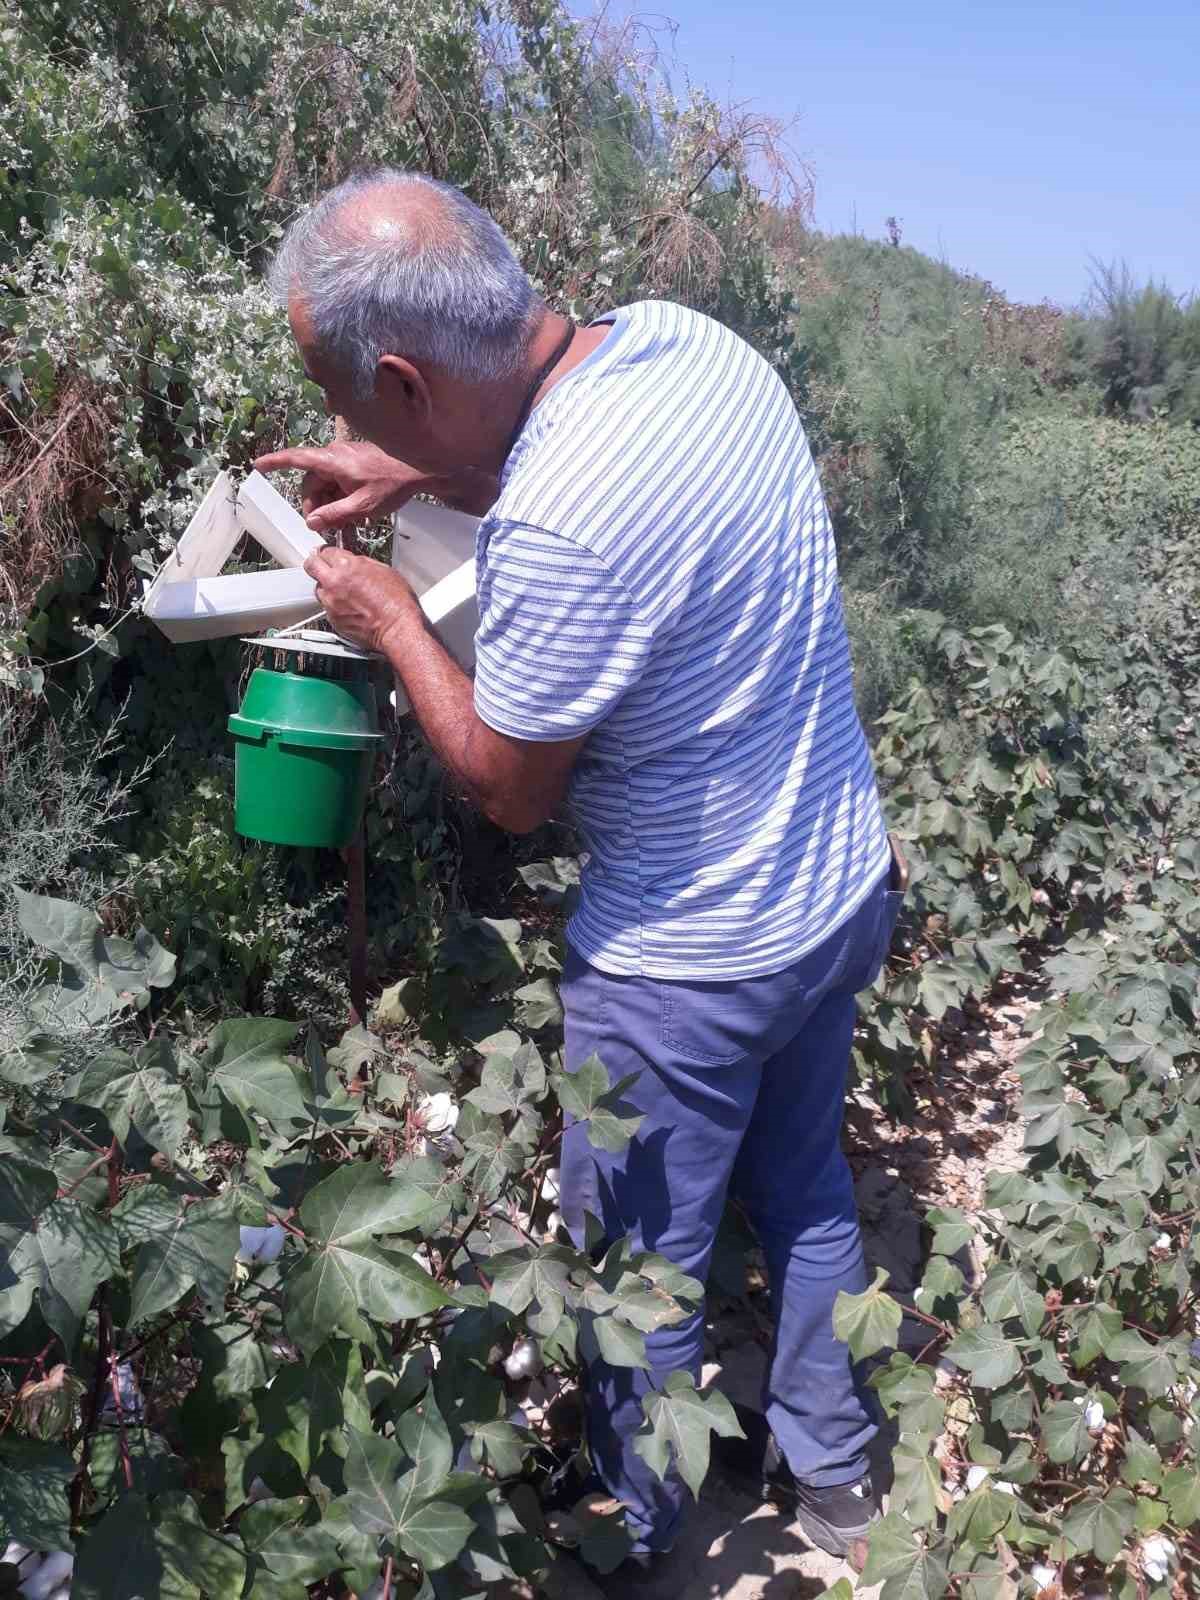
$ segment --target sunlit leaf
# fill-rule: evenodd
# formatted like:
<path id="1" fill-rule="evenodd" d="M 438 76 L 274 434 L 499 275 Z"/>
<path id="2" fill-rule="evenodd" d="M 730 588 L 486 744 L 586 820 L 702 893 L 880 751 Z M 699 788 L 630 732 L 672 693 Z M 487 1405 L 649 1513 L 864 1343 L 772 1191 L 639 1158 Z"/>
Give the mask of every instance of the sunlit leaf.
<path id="1" fill-rule="evenodd" d="M 895 1344 L 903 1316 L 902 1307 L 884 1291 L 889 1276 L 883 1268 L 876 1268 L 875 1280 L 869 1288 L 857 1295 L 839 1289 L 834 1306 L 833 1323 L 835 1336 L 849 1346 L 852 1358 L 857 1361 Z"/>
<path id="2" fill-rule="evenodd" d="M 690 1374 L 677 1370 L 668 1377 L 662 1389 L 646 1393 L 642 1402 L 646 1420 L 641 1431 L 634 1437 L 633 1446 L 661 1480 L 673 1463 L 696 1498 L 708 1469 L 710 1450 L 710 1435 L 714 1432 L 723 1437 L 744 1437 L 729 1400 L 715 1390 L 697 1390 Z"/>

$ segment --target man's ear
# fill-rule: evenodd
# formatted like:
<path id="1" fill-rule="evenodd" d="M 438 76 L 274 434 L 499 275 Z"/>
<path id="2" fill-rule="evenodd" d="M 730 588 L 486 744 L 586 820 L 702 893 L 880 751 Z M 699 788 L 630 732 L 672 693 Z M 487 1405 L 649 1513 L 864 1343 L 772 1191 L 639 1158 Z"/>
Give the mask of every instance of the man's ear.
<path id="1" fill-rule="evenodd" d="M 384 353 L 377 363 L 375 391 L 377 399 L 385 403 L 392 414 L 403 414 L 409 423 L 422 427 L 428 424 L 433 408 L 431 392 L 425 377 L 414 364 L 401 356 Z"/>

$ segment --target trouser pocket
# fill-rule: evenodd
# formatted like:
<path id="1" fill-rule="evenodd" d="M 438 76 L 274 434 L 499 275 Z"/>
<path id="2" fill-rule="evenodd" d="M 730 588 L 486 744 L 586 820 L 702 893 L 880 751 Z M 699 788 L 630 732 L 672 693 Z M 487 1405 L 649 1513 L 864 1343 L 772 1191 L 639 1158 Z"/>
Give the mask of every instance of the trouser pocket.
<path id="1" fill-rule="evenodd" d="M 904 894 L 902 890 L 886 889 L 879 895 L 879 916 L 874 949 L 869 967 L 869 975 L 859 987 L 863 989 L 871 987 L 877 980 L 890 953 Z"/>
<path id="2" fill-rule="evenodd" d="M 870 944 L 870 958 L 854 988 L 859 991 L 869 988 L 876 982 L 890 953 L 901 908 L 904 900 L 909 878 L 908 866 L 899 843 L 893 834 L 888 836 L 891 858 L 888 874 L 876 892 L 876 920 Z"/>

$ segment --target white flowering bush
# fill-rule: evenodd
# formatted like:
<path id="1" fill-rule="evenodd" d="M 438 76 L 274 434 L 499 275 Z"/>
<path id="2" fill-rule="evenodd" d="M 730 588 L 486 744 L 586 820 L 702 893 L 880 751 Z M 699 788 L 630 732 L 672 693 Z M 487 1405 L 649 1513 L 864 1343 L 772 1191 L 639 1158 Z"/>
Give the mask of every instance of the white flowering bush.
<path id="1" fill-rule="evenodd" d="M 109 618 L 175 534 L 217 468 L 241 463 L 280 438 L 300 439 L 322 427 L 316 393 L 303 383 L 283 317 L 270 302 L 258 269 L 289 214 L 354 167 L 384 162 L 420 168 L 464 185 L 499 217 L 546 295 L 580 314 L 644 292 L 674 292 L 727 313 L 749 333 L 782 350 L 785 297 L 738 308 L 731 286 L 742 258 L 762 255 L 762 201 L 744 171 L 772 130 L 747 118 L 733 126 L 700 96 L 678 109 L 627 31 L 610 38 L 572 23 L 551 0 L 512 0 L 487 10 L 465 0 L 431 6 L 361 0 L 214 7 L 187 0 L 149 30 L 123 0 L 58 0 L 0 30 L 0 135 L 9 150 L 0 201 L 8 226 L 0 270 L 0 558 L 15 581 L 1 597 L 12 653 L 78 646 L 97 613 Z"/>

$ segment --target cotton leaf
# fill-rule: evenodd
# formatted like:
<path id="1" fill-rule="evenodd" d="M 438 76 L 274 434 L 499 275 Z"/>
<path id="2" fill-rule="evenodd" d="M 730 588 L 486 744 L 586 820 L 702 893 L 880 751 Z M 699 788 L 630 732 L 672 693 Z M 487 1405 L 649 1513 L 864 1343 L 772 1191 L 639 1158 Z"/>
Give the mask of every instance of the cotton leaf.
<path id="1" fill-rule="evenodd" d="M 664 1479 L 673 1461 L 685 1482 L 697 1498 L 708 1468 L 710 1451 L 710 1433 L 715 1432 L 724 1437 L 744 1437 L 730 1402 L 716 1390 L 698 1391 L 690 1374 L 678 1370 L 669 1376 L 663 1389 L 645 1394 L 642 1403 L 646 1421 L 633 1441 L 633 1446 L 660 1479 Z"/>
<path id="2" fill-rule="evenodd" d="M 498 1419 L 470 1426 L 471 1453 L 474 1460 L 482 1465 L 487 1465 L 500 1477 L 514 1477 L 521 1471 L 525 1458 L 537 1439 L 528 1429 L 522 1429 L 507 1421 Z"/>
<path id="3" fill-rule="evenodd" d="M 35 1549 L 71 1550 L 70 1513 L 67 1495 L 68 1486 L 77 1469 L 71 1454 L 58 1444 L 38 1443 L 11 1435 L 0 1436 L 0 1536 L 23 1543 Z"/>
<path id="4" fill-rule="evenodd" d="M 985 1324 L 980 1327 L 966 1330 L 960 1333 L 946 1346 L 945 1355 L 957 1365 L 970 1372 L 978 1385 L 987 1388 L 999 1388 L 1020 1372 L 1021 1362 L 1017 1345 L 994 1324 Z"/>
<path id="5" fill-rule="evenodd" d="M 645 1118 L 621 1098 L 638 1074 L 632 1074 L 612 1086 L 608 1073 L 599 1057 L 593 1053 L 572 1073 L 557 1074 L 554 1085 L 564 1110 L 575 1122 L 587 1123 L 587 1136 L 591 1144 L 610 1153 L 620 1153 L 637 1132 Z"/>
<path id="6" fill-rule="evenodd" d="M 337 1542 L 326 1529 L 305 1523 L 312 1502 L 306 1494 L 288 1499 L 270 1499 L 248 1506 L 239 1519 L 237 1529 L 250 1555 L 251 1590 L 254 1600 L 294 1600 L 307 1588 L 333 1572 L 340 1564 Z"/>
<path id="7" fill-rule="evenodd" d="M 421 1498 L 430 1493 L 450 1470 L 453 1463 L 453 1450 L 450 1434 L 433 1395 L 430 1391 L 414 1406 L 402 1414 L 396 1425 L 396 1436 L 405 1451 L 415 1475 L 411 1487 L 411 1493 Z"/>
<path id="8" fill-rule="evenodd" d="M 902 1308 L 894 1299 L 883 1292 L 888 1280 L 887 1271 L 876 1267 L 875 1281 L 862 1293 L 852 1294 L 840 1289 L 836 1299 L 833 1314 L 834 1335 L 849 1346 L 852 1359 L 857 1361 L 895 1345 L 903 1315 Z"/>
<path id="9" fill-rule="evenodd" d="M 290 1124 L 309 1121 L 297 1076 L 284 1053 L 299 1031 L 295 1024 L 270 1019 L 246 1017 L 221 1022 L 210 1036 L 202 1063 L 210 1081 L 232 1105 L 245 1114 L 262 1116 L 273 1128 L 282 1129 Z"/>
<path id="10" fill-rule="evenodd" d="M 361 1337 L 364 1327 L 360 1313 L 386 1323 L 417 1317 L 449 1304 L 450 1296 L 407 1253 L 383 1248 L 376 1238 L 411 1229 L 436 1208 L 437 1201 L 422 1188 L 388 1176 L 377 1163 L 357 1162 L 341 1166 L 308 1193 L 298 1213 L 309 1247 L 286 1281 L 286 1318 L 288 1331 L 309 1355 L 336 1331 Z"/>
<path id="11" fill-rule="evenodd" d="M 128 1493 L 119 1498 L 82 1543 L 71 1585 L 72 1600 L 129 1600 L 130 1596 L 153 1596 L 155 1600 L 194 1600 L 201 1594 L 222 1598 L 240 1595 L 247 1565 L 240 1546 L 211 1532 L 202 1521 L 195 1503 L 179 1492 L 161 1495 L 151 1505 L 140 1493 Z"/>
<path id="12" fill-rule="evenodd" d="M 103 1112 L 120 1144 L 127 1145 L 131 1126 L 152 1146 L 173 1160 L 188 1131 L 189 1108 L 169 1042 L 160 1038 L 145 1045 L 133 1056 L 117 1049 L 104 1051 L 81 1072 L 74 1086 L 74 1099 Z"/>
<path id="13" fill-rule="evenodd" d="M 185 1293 L 195 1287 L 210 1306 L 219 1306 L 223 1301 L 238 1247 L 239 1229 L 226 1196 L 180 1203 L 167 1226 L 151 1234 L 139 1248 L 133 1264 L 129 1324 L 132 1328 L 175 1305 Z"/>
<path id="14" fill-rule="evenodd" d="M 120 1260 L 116 1234 L 109 1220 L 75 1200 L 66 1199 L 54 1202 L 40 1217 L 36 1228 L 20 1240 L 9 1257 L 8 1268 L 30 1297 L 36 1293 L 43 1316 L 68 1351 L 73 1349 L 96 1287 L 119 1270 Z M 0 1331 L 17 1324 L 12 1321 L 4 1292 L 0 1291 Z"/>
<path id="15" fill-rule="evenodd" d="M 1135 1503 L 1133 1495 L 1126 1488 L 1116 1487 L 1102 1497 L 1090 1494 L 1071 1508 L 1063 1522 L 1063 1536 L 1081 1554 L 1094 1553 L 1103 1564 L 1108 1565 L 1116 1560 L 1134 1526 Z"/>

